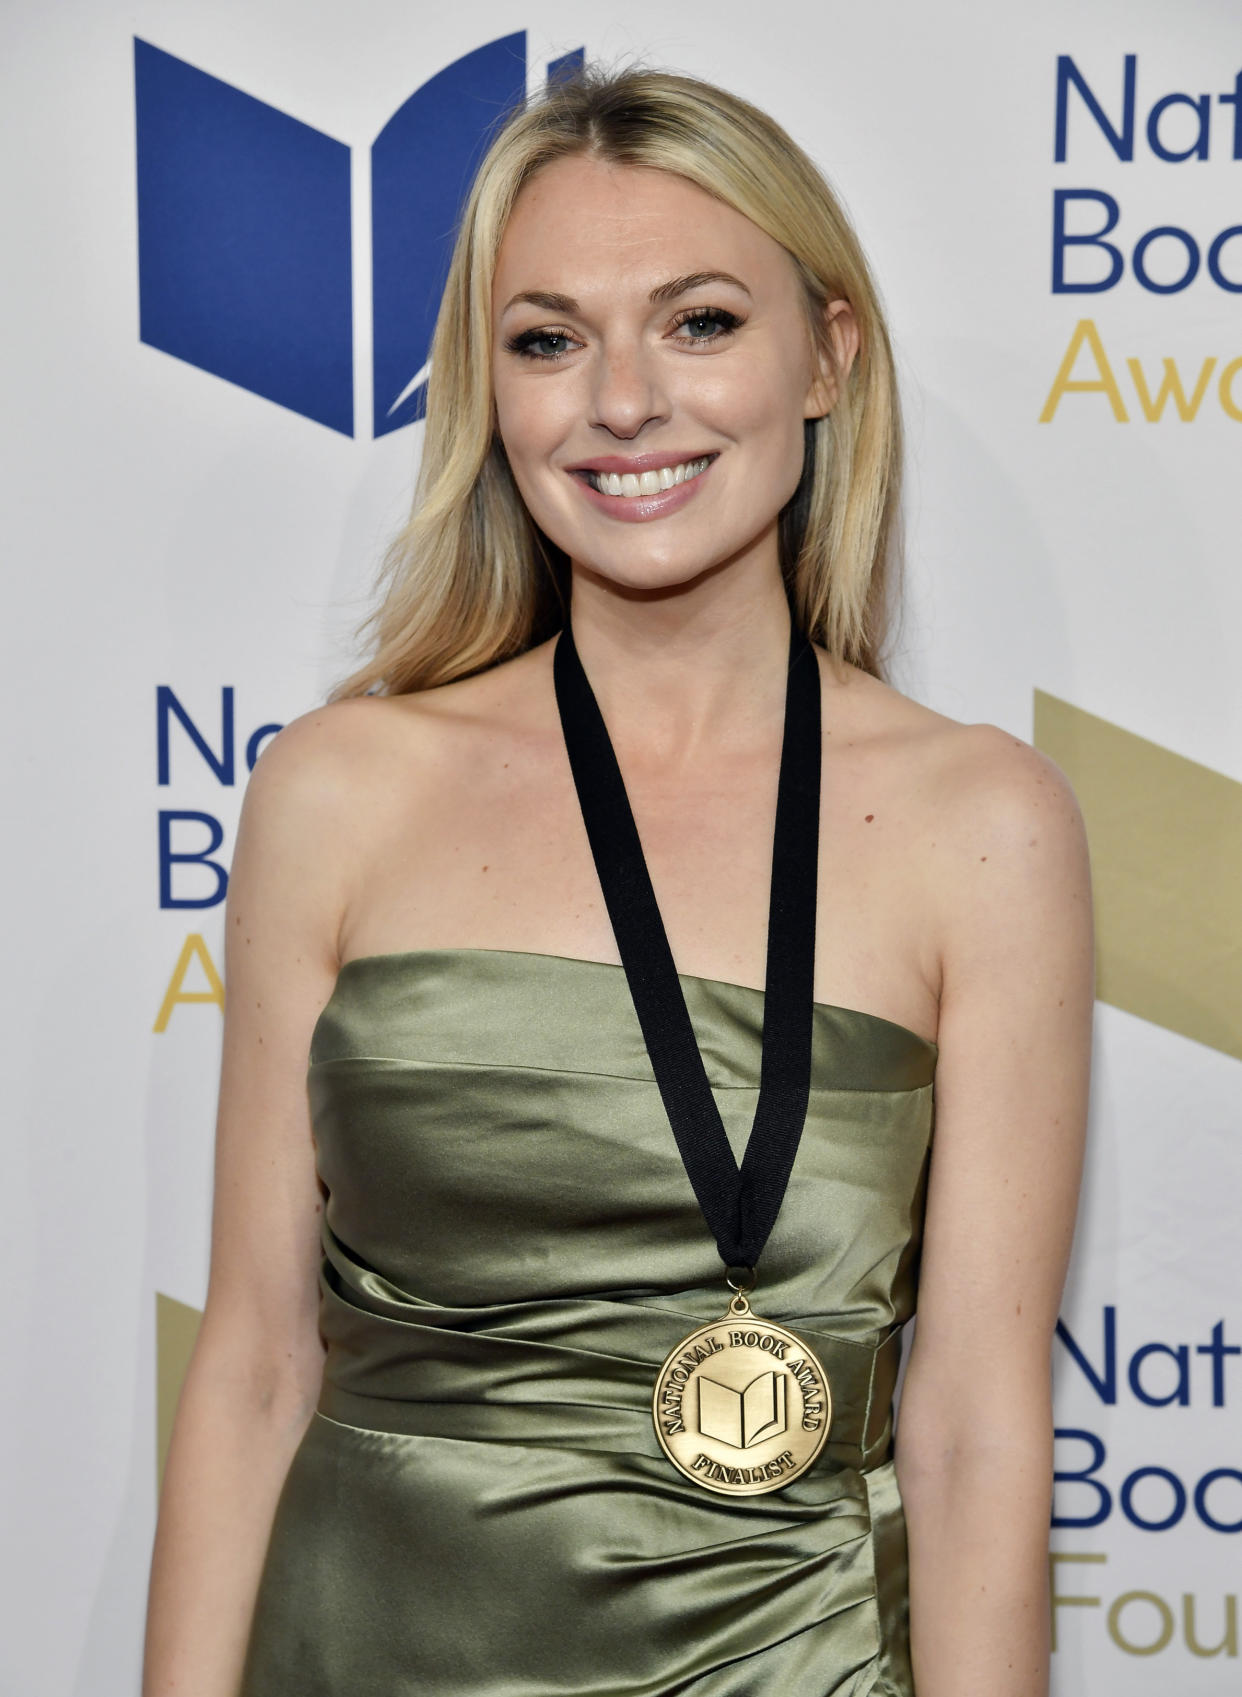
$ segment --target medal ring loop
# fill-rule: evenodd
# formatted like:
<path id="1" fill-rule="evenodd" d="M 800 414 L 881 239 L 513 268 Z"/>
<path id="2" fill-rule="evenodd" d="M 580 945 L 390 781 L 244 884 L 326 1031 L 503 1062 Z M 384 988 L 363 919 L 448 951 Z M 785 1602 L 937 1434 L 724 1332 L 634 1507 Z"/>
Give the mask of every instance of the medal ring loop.
<path id="1" fill-rule="evenodd" d="M 746 1295 L 754 1288 L 756 1281 L 756 1270 L 752 1267 L 731 1266 L 726 1269 L 726 1282 L 734 1294 L 728 1306 L 728 1313 L 737 1319 L 748 1315 L 752 1312 Z"/>

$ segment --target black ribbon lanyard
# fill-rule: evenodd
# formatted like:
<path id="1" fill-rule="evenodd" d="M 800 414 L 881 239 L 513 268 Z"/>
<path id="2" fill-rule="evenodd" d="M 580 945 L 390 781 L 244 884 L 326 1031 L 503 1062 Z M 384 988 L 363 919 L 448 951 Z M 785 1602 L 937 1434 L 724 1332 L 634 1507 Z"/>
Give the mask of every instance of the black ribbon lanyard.
<path id="1" fill-rule="evenodd" d="M 774 834 L 759 1093 L 752 1128 L 739 1171 L 707 1078 L 613 747 L 567 623 L 558 637 L 553 665 L 556 696 L 569 760 L 593 857 L 652 1068 L 688 1176 L 726 1268 L 753 1273 L 780 1209 L 804 1125 L 810 1091 L 821 756 L 820 682 L 813 648 L 794 624 L 791 636 Z"/>

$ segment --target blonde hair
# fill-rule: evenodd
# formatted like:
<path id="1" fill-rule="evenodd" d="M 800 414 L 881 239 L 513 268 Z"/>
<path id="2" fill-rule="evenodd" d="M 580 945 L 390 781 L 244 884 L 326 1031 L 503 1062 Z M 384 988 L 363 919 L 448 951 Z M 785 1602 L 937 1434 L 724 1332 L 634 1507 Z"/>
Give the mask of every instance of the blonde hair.
<path id="1" fill-rule="evenodd" d="M 831 655 L 880 676 L 889 579 L 896 566 L 901 426 L 890 342 L 868 263 L 844 211 L 816 166 L 774 120 L 739 97 L 694 77 L 634 68 L 611 74 L 588 68 L 512 115 L 495 137 L 475 177 L 461 220 L 432 343 L 423 452 L 411 515 L 385 552 L 377 587 L 382 598 L 357 632 L 370 638 L 372 658 L 335 687 L 328 699 L 417 691 L 476 673 L 547 638 L 564 622 L 565 558 L 537 528 L 517 492 L 495 426 L 492 386 L 492 287 L 499 244 L 518 193 L 537 171 L 561 157 L 580 155 L 674 172 L 739 211 L 787 250 L 798 272 L 816 345 L 832 363 L 824 310 L 834 298 L 849 301 L 861 331 L 859 352 L 829 415 L 806 423 L 803 478 L 780 518 L 780 559 L 796 618 Z"/>

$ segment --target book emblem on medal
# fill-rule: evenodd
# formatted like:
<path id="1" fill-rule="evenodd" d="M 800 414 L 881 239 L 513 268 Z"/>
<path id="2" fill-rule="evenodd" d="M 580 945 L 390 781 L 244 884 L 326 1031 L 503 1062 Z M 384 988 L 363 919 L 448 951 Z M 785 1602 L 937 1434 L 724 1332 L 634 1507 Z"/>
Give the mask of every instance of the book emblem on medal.
<path id="1" fill-rule="evenodd" d="M 786 1374 L 782 1371 L 769 1371 L 754 1380 L 741 1391 L 700 1374 L 698 1378 L 699 1404 L 699 1430 L 702 1435 L 740 1449 L 749 1448 L 763 1439 L 783 1434 L 786 1429 Z"/>
<path id="2" fill-rule="evenodd" d="M 814 1352 L 792 1332 L 749 1311 L 740 1317 L 731 1311 L 722 1321 L 696 1329 L 669 1353 L 656 1379 L 652 1405 L 655 1430 L 664 1453 L 685 1476 L 707 1489 L 730 1495 L 748 1495 L 778 1490 L 813 1465 L 828 1437 L 832 1399 L 824 1371 Z"/>

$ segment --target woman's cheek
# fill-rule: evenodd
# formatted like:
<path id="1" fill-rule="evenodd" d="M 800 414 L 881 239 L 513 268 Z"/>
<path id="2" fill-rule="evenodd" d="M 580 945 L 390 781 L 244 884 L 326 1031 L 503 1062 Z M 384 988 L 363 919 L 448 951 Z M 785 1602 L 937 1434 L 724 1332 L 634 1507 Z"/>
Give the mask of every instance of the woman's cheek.
<path id="1" fill-rule="evenodd" d="M 548 462 L 561 444 L 567 440 L 572 430 L 572 408 L 567 406 L 565 394 L 540 394 L 547 385 L 535 382 L 514 393 L 507 393 L 500 387 L 497 391 L 497 427 L 511 464 L 516 467 L 519 463 L 531 471 Z"/>
<path id="2" fill-rule="evenodd" d="M 681 398 L 685 412 L 726 439 L 765 445 L 800 411 L 805 385 L 800 384 L 800 374 L 785 368 L 779 358 L 757 358 L 723 361 L 718 369 L 689 374 Z M 711 358 L 701 356 L 703 365 L 708 366 Z"/>

